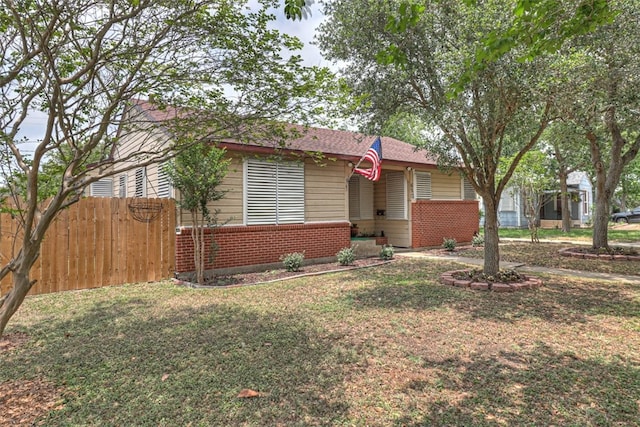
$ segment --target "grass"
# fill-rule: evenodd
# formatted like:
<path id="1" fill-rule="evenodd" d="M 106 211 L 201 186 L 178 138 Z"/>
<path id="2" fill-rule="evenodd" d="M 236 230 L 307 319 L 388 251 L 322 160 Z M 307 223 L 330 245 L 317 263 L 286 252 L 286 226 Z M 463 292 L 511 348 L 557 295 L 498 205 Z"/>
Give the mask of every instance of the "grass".
<path id="1" fill-rule="evenodd" d="M 559 229 L 539 229 L 538 235 L 539 239 L 580 241 L 587 242 L 592 242 L 593 231 L 589 228 L 572 228 L 569 233 L 564 233 Z M 620 243 L 640 243 L 640 229 L 632 229 L 632 230 L 621 228 L 609 228 L 608 233 L 608 239 L 611 244 Z M 527 229 L 501 228 L 499 232 L 500 237 L 507 238 L 519 238 L 530 239 L 530 234 Z"/>
<path id="2" fill-rule="evenodd" d="M 506 242 L 500 244 L 500 260 L 510 262 L 521 263 L 531 266 L 536 266 L 603 273 L 634 276 L 640 275 L 640 261 L 606 261 L 594 262 L 590 260 L 560 256 L 559 251 L 564 248 L 576 247 L 576 244 L 560 243 L 538 243 L 534 244 L 522 242 Z M 483 258 L 483 247 L 457 249 L 455 254 L 460 256 L 474 258 Z"/>
<path id="3" fill-rule="evenodd" d="M 0 383 L 41 378 L 62 389 L 63 405 L 36 420 L 48 426 L 103 425 L 167 426 L 184 425 L 306 426 L 311 425 L 377 426 L 461 425 L 470 426 L 594 425 L 609 426 L 636 425 L 640 415 L 640 285 L 624 285 L 557 277 L 545 279 L 545 286 L 537 291 L 502 294 L 469 291 L 437 284 L 439 273 L 459 267 L 451 262 L 420 259 L 399 259 L 385 266 L 258 286 L 219 290 L 196 290 L 177 287 L 169 283 L 150 283 L 29 297 L 10 325 L 8 333 L 24 332 L 29 340 L 14 350 L 0 353 Z M 245 400 L 236 396 L 246 387 L 261 393 L 260 397 Z"/>

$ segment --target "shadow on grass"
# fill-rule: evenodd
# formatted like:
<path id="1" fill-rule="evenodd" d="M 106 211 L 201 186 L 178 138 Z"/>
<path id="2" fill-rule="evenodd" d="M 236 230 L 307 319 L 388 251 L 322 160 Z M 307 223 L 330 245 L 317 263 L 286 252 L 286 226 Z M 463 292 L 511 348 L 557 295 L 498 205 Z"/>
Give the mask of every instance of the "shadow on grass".
<path id="1" fill-rule="evenodd" d="M 347 409 L 341 386 L 345 367 L 356 357 L 353 352 L 304 319 L 293 316 L 263 314 L 218 304 L 158 311 L 153 303 L 143 301 L 106 301 L 102 300 L 86 312 L 63 322 L 34 325 L 34 335 L 42 334 L 33 344 L 3 360 L 5 374 L 19 378 L 43 372 L 53 381 L 67 388 L 65 408 L 49 415 L 45 425 L 251 425 L 329 424 L 341 419 Z M 238 393 L 245 388 L 260 391 L 261 397 L 246 399 L 237 398 Z"/>
<path id="2" fill-rule="evenodd" d="M 528 317 L 538 318 L 551 322 L 566 324 L 585 322 L 588 316 L 602 315 L 626 318 L 640 318 L 640 285 L 605 283 L 557 277 L 544 279 L 544 287 L 538 290 L 528 290 L 510 293 L 498 293 L 457 288 L 440 284 L 439 277 L 443 271 L 462 268 L 460 264 L 450 263 L 436 263 L 424 260 L 411 260 L 396 264 L 395 270 L 381 269 L 360 275 L 369 285 L 350 293 L 347 297 L 358 302 L 362 308 L 373 307 L 393 310 L 407 308 L 418 310 L 428 310 L 447 307 L 467 313 L 474 318 L 487 319 L 508 322 L 515 322 Z"/>
<path id="3" fill-rule="evenodd" d="M 484 425 L 637 425 L 640 415 L 638 397 L 640 393 L 640 367 L 633 363 L 620 360 L 606 361 L 582 358 L 572 353 L 559 353 L 541 343 L 530 352 L 502 352 L 495 357 L 480 355 L 464 360 L 456 358 L 437 361 L 425 360 L 424 368 L 437 371 L 437 379 L 431 382 L 415 381 L 408 384 L 404 392 L 409 395 L 429 393 L 433 396 L 433 401 L 428 410 L 403 416 L 395 422 L 397 426 L 460 425 L 471 426 Z"/>

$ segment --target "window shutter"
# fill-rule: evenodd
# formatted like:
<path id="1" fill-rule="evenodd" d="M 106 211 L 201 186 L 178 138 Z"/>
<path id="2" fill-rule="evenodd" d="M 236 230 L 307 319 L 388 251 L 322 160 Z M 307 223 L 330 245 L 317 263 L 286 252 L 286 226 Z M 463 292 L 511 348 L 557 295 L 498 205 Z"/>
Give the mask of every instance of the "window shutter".
<path id="1" fill-rule="evenodd" d="M 431 174 L 426 172 L 415 172 L 414 179 L 414 198 L 418 200 L 426 200 L 432 198 L 431 181 Z"/>
<path id="2" fill-rule="evenodd" d="M 304 168 L 302 164 L 296 163 L 276 163 L 277 173 L 277 224 L 304 223 Z"/>
<path id="3" fill-rule="evenodd" d="M 119 197 L 122 198 L 126 198 L 127 196 L 127 175 L 125 174 L 119 176 Z"/>
<path id="4" fill-rule="evenodd" d="M 406 219 L 406 185 L 403 172 L 391 172 L 386 174 L 386 192 L 387 204 L 386 215 L 387 219 L 398 219 L 402 220 Z"/>
<path id="5" fill-rule="evenodd" d="M 474 188 L 470 181 L 465 177 L 463 177 L 463 199 L 466 200 L 476 200 L 477 196 Z"/>
<path id="6" fill-rule="evenodd" d="M 162 164 L 158 168 L 158 188 L 157 197 L 162 198 L 167 198 L 171 197 L 171 192 L 172 188 L 167 175 Z"/>
<path id="7" fill-rule="evenodd" d="M 145 183 L 146 173 L 144 168 L 140 168 L 135 170 L 135 192 L 134 197 L 146 197 L 146 187 Z"/>
<path id="8" fill-rule="evenodd" d="M 113 197 L 113 180 L 110 178 L 103 178 L 98 181 L 91 183 L 90 192 L 91 196 L 98 197 Z"/>
<path id="9" fill-rule="evenodd" d="M 276 169 L 274 163 L 261 162 L 256 160 L 247 160 L 247 178 L 246 182 L 247 194 L 247 221 L 247 225 L 270 224 L 275 224 L 277 219 L 276 212 L 276 199 L 277 193 L 276 189 L 277 181 Z"/>
<path id="10" fill-rule="evenodd" d="M 359 176 L 354 175 L 350 178 L 349 183 L 349 218 L 360 219 L 360 183 Z"/>

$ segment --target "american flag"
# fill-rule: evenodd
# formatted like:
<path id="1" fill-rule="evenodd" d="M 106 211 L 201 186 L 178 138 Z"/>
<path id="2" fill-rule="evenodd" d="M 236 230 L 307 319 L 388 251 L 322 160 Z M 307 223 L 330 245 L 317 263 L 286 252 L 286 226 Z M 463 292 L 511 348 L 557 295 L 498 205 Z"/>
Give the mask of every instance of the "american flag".
<path id="1" fill-rule="evenodd" d="M 365 160 L 369 161 L 373 166 L 369 169 L 363 169 L 356 167 L 352 172 L 359 174 L 372 181 L 378 181 L 381 175 L 382 150 L 381 145 L 381 140 L 378 136 L 371 146 L 360 161 Z"/>

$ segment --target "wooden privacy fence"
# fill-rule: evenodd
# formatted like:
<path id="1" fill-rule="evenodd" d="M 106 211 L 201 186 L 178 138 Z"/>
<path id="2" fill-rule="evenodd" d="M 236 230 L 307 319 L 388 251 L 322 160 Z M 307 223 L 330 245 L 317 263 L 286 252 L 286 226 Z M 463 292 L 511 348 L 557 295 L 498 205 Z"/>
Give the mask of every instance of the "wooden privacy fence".
<path id="1" fill-rule="evenodd" d="M 175 200 L 169 199 L 112 198 L 86 198 L 59 213 L 47 232 L 41 248 L 40 256 L 31 270 L 31 278 L 38 281 L 30 291 L 31 295 L 70 290 L 86 289 L 135 282 L 160 280 L 171 277 L 175 269 L 175 233 L 176 219 Z M 2 213 L 0 217 L 0 262 L 4 265 L 18 252 L 21 238 L 18 222 L 8 214 Z M 0 295 L 6 294 L 11 288 L 10 274 L 0 282 Z"/>

